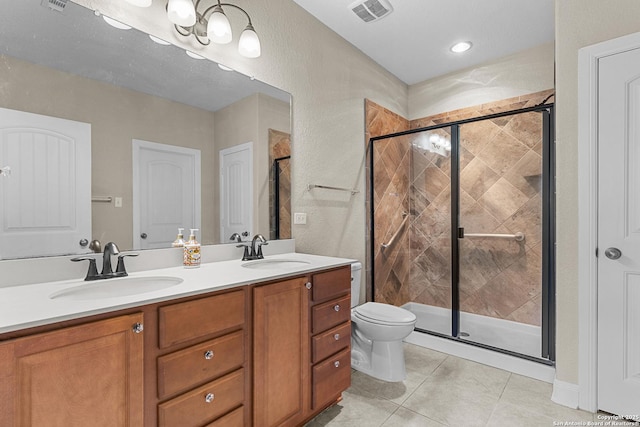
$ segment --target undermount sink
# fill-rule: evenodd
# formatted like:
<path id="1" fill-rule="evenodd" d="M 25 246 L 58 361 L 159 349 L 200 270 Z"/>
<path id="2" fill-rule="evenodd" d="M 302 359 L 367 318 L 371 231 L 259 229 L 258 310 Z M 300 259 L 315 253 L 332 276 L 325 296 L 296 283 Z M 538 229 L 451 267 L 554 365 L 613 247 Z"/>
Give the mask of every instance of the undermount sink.
<path id="1" fill-rule="evenodd" d="M 108 279 L 91 282 L 86 282 L 80 285 L 53 293 L 48 297 L 52 299 L 88 300 L 135 295 L 165 289 L 182 283 L 183 279 L 177 277 L 163 276 L 157 276 L 155 277 L 131 277 Z"/>
<path id="2" fill-rule="evenodd" d="M 311 264 L 307 261 L 298 260 L 282 259 L 261 259 L 263 260 L 258 260 L 246 262 L 242 264 L 242 267 L 256 269 L 277 270 L 300 267 L 304 265 Z"/>

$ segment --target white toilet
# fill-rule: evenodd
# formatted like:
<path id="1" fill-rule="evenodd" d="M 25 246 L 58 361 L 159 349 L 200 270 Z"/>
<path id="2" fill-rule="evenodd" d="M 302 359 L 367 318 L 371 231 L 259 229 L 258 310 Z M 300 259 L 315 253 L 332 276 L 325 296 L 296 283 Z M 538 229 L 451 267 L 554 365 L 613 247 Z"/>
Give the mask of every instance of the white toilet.
<path id="1" fill-rule="evenodd" d="M 352 323 L 351 352 L 351 364 L 352 368 L 378 379 L 391 382 L 403 381 L 406 376 L 403 346 L 403 340 L 413 331 L 416 321 L 416 316 L 409 311 L 392 305 L 373 302 L 358 305 L 360 292 L 361 272 L 362 267 L 361 263 L 353 263 L 351 267 L 351 319 Z"/>

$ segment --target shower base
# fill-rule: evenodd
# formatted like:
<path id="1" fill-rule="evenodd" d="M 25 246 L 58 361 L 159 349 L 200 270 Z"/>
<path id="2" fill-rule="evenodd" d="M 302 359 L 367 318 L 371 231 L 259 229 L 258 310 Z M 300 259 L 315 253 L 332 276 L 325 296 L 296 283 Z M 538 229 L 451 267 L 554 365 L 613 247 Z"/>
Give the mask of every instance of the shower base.
<path id="1" fill-rule="evenodd" d="M 406 342 L 477 362 L 550 383 L 554 383 L 555 367 L 514 356 L 467 344 L 463 341 L 476 342 L 537 358 L 540 358 L 541 350 L 540 327 L 468 313 L 461 312 L 461 332 L 469 333 L 469 337 L 461 337 L 461 341 L 452 340 L 416 331 L 412 332 L 405 340 Z M 401 306 L 417 315 L 416 328 L 436 332 L 446 335 L 451 334 L 451 311 L 447 309 L 411 302 Z"/>

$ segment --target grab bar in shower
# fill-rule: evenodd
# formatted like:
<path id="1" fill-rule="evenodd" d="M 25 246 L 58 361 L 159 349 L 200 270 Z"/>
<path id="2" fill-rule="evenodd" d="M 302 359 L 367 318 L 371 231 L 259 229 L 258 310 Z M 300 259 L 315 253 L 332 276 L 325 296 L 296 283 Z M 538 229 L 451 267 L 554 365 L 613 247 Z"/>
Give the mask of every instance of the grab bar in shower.
<path id="1" fill-rule="evenodd" d="M 321 185 L 313 184 L 308 184 L 307 186 L 307 190 L 309 191 L 315 188 L 334 190 L 348 192 L 350 192 L 352 196 L 360 192 L 358 191 L 360 190 L 345 188 L 337 187 Z"/>
<path id="2" fill-rule="evenodd" d="M 399 227 L 394 234 L 386 244 L 384 243 L 381 244 L 382 249 L 386 249 L 393 244 L 395 240 L 400 233 L 409 217 L 408 213 L 403 211 L 402 215 L 404 219 L 403 220 Z"/>
<path id="3" fill-rule="evenodd" d="M 460 227 L 458 233 L 458 238 L 465 238 L 469 237 L 474 238 L 493 238 L 508 239 L 512 239 L 519 242 L 525 240 L 525 235 L 521 232 L 517 232 L 513 234 L 501 234 L 479 233 L 465 233 L 464 228 Z"/>

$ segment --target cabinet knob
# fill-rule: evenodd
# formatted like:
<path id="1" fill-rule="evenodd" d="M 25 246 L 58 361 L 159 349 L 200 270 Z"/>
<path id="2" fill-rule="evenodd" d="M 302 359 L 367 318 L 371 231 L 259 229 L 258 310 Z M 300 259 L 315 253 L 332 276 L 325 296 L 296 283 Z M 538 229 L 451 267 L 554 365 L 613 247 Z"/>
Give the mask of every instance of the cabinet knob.
<path id="1" fill-rule="evenodd" d="M 209 350 L 204 353 L 204 358 L 207 360 L 209 360 L 213 358 L 214 356 L 214 352 L 211 350 Z"/>
<path id="2" fill-rule="evenodd" d="M 312 287 L 312 286 L 311 282 L 307 282 L 305 285 L 305 286 L 307 289 L 311 289 Z"/>
<path id="3" fill-rule="evenodd" d="M 213 402 L 214 398 L 214 394 L 212 393 L 207 393 L 205 397 L 205 401 L 206 403 L 210 403 Z"/>
<path id="4" fill-rule="evenodd" d="M 337 312 L 341 311 L 340 310 L 340 306 L 341 305 L 337 304 L 334 306 L 334 310 Z"/>
<path id="5" fill-rule="evenodd" d="M 340 364 L 340 361 L 335 361 L 334 364 L 335 367 L 338 368 L 339 368 Z"/>
<path id="6" fill-rule="evenodd" d="M 340 338 L 340 335 L 341 334 L 337 333 L 334 335 L 334 338 L 337 342 Z"/>
<path id="7" fill-rule="evenodd" d="M 137 334 L 143 332 L 144 328 L 143 324 L 141 323 L 135 323 L 132 327 L 132 331 Z"/>

